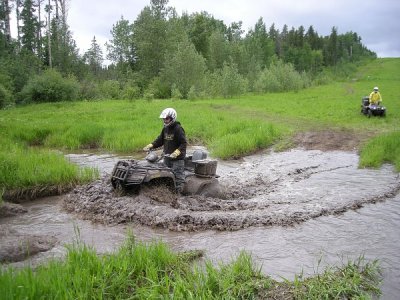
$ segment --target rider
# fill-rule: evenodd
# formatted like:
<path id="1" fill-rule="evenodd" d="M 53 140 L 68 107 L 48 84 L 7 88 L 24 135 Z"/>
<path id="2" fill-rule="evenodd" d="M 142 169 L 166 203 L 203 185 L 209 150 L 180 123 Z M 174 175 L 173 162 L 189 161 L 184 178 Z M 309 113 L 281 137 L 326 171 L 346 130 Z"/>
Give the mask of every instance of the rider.
<path id="1" fill-rule="evenodd" d="M 166 108 L 160 114 L 159 118 L 163 119 L 163 127 L 159 136 L 154 141 L 143 148 L 144 151 L 146 151 L 163 146 L 165 156 L 164 157 L 164 162 L 168 167 L 172 169 L 176 179 L 176 190 L 178 194 L 182 192 L 185 180 L 184 169 L 184 160 L 186 153 L 187 142 L 184 129 L 177 120 L 177 112 L 172 108 Z"/>
<path id="2" fill-rule="evenodd" d="M 380 93 L 378 87 L 374 87 L 374 88 L 369 97 L 369 101 L 370 105 L 378 105 L 382 102 L 382 98 Z"/>

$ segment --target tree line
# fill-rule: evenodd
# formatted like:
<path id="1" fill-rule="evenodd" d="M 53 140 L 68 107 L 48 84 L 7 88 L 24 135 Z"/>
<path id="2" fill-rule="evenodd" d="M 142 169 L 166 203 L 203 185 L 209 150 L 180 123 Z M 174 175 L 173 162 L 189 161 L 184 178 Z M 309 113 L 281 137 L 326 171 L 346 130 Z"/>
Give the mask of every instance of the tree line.
<path id="1" fill-rule="evenodd" d="M 243 30 L 241 21 L 227 25 L 206 12 L 178 15 L 173 7 L 168 6 L 168 0 L 150 0 L 150 4 L 142 9 L 136 19 L 132 21 L 121 18 L 110 28 L 111 38 L 105 45 L 105 54 L 94 36 L 89 49 L 81 56 L 67 22 L 68 0 L 0 0 L 0 107 L 21 103 L 86 99 L 117 98 L 133 99 L 141 97 L 148 98 L 173 98 L 190 99 L 202 97 L 232 97 L 248 92 L 275 92 L 301 89 L 314 83 L 319 83 L 329 80 L 326 70 L 355 63 L 366 58 L 375 58 L 376 54 L 364 46 L 359 35 L 353 31 L 340 35 L 334 26 L 329 36 L 320 36 L 312 25 L 307 29 L 302 26 L 289 28 L 286 24 L 279 30 L 272 24 L 269 29 L 261 17 L 247 33 Z M 17 31 L 16 37 L 11 37 L 11 15 L 16 15 Z M 105 67 L 105 59 L 111 63 Z"/>

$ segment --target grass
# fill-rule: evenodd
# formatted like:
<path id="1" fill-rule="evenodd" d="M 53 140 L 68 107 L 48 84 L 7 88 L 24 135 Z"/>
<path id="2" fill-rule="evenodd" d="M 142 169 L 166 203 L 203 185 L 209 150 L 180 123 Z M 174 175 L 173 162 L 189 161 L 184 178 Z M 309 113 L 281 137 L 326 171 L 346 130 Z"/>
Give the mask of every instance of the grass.
<path id="1" fill-rule="evenodd" d="M 360 154 L 360 167 L 370 167 L 377 168 L 381 166 L 382 162 L 393 163 L 395 166 L 397 171 L 400 172 L 400 131 L 397 131 L 378 136 L 374 138 L 365 145 Z"/>
<path id="2" fill-rule="evenodd" d="M 46 184 L 51 185 L 68 184 L 90 179 L 89 171 L 82 175 L 62 160 L 62 154 L 56 154 L 53 150 L 70 151 L 78 151 L 83 148 L 118 153 L 134 153 L 152 141 L 160 132 L 162 124 L 158 117 L 159 112 L 166 107 L 174 107 L 178 112 L 178 118 L 184 126 L 190 144 L 201 144 L 207 146 L 213 156 L 224 159 L 240 157 L 268 147 L 289 144 L 291 136 L 298 132 L 312 130 L 350 130 L 373 138 L 362 147 L 360 167 L 377 167 L 386 162 L 393 163 L 400 171 L 400 154 L 398 150 L 398 132 L 400 128 L 400 87 L 400 59 L 386 58 L 375 60 L 359 68 L 356 74 L 345 81 L 310 88 L 297 92 L 250 95 L 234 99 L 213 99 L 188 101 L 160 100 L 149 101 L 143 100 L 131 101 L 69 102 L 37 104 L 0 111 L 0 138 L 2 142 L 0 148 L 1 163 L 0 170 L 0 186 L 7 191 L 16 187 L 24 187 L 29 188 Z M 384 104 L 388 107 L 387 118 L 367 118 L 360 113 L 361 98 L 369 93 L 376 84 L 380 87 Z M 51 164 L 47 165 L 47 159 L 53 160 Z"/>
<path id="3" fill-rule="evenodd" d="M 329 268 L 321 274 L 307 279 L 297 275 L 293 282 L 288 281 L 278 282 L 261 274 L 260 268 L 256 267 L 249 254 L 242 252 L 230 263 L 214 266 L 209 260 L 202 264 L 192 263 L 199 256 L 197 252 L 181 253 L 173 253 L 164 243 L 154 241 L 150 243 L 136 242 L 133 236 L 129 236 L 124 245 L 112 255 L 98 256 L 93 249 L 79 243 L 68 246 L 66 259 L 62 261 L 51 261 L 34 269 L 27 267 L 20 269 L 1 269 L 0 274 L 0 293 L 3 299 L 164 299 L 276 299 L 367 299 L 379 294 L 380 272 L 377 262 L 367 263 L 361 258 L 355 262 L 351 262 L 339 268 Z"/>
<path id="4" fill-rule="evenodd" d="M 296 277 L 293 283 L 288 284 L 292 287 L 294 299 L 369 299 L 371 295 L 379 296 L 381 292 L 379 288 L 379 265 L 378 261 L 366 262 L 363 257 L 359 257 L 356 261 L 351 261 L 339 268 L 335 268 L 327 267 L 323 273 L 315 277 L 309 278 Z"/>
<path id="5" fill-rule="evenodd" d="M 22 197 L 34 198 L 47 195 L 62 193 L 78 184 L 91 181 L 99 175 L 97 170 L 90 168 L 80 168 L 76 165 L 70 164 L 61 153 L 36 148 L 28 147 L 15 143 L 3 143 L 0 147 L 0 180 L 1 198 L 24 198 Z"/>

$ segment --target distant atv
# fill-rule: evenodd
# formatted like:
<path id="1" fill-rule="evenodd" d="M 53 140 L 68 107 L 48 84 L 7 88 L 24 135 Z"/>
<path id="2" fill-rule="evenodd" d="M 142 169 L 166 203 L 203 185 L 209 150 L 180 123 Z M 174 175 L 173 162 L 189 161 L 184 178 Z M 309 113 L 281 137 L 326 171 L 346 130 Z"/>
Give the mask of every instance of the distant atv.
<path id="1" fill-rule="evenodd" d="M 372 104 L 369 103 L 369 97 L 367 96 L 362 98 L 361 109 L 361 113 L 369 117 L 374 116 L 379 116 L 383 117 L 386 116 L 386 107 L 379 105 L 381 104 L 376 105 Z"/>
<path id="2" fill-rule="evenodd" d="M 159 156 L 154 152 L 150 152 L 144 160 L 124 160 L 118 161 L 113 170 L 111 177 L 111 182 L 114 189 L 122 188 L 127 191 L 138 191 L 142 185 L 158 185 L 162 184 L 167 186 L 173 191 L 175 191 L 176 183 L 175 176 L 171 169 L 164 164 L 162 160 L 164 155 Z M 207 159 L 207 155 L 204 151 L 196 150 L 193 154 L 185 158 L 185 184 L 182 193 L 186 195 L 195 195 L 218 196 L 220 192 L 219 184 L 216 173 L 217 161 L 213 160 Z"/>

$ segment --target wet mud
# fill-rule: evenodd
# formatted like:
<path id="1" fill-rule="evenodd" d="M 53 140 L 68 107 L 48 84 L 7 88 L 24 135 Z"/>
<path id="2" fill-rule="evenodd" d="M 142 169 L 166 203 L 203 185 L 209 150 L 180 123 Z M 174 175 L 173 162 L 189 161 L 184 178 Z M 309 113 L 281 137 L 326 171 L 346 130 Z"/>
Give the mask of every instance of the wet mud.
<path id="1" fill-rule="evenodd" d="M 0 225 L 0 263 L 6 263 L 22 261 L 40 252 L 44 252 L 49 250 L 54 247 L 58 240 L 55 237 L 46 235 L 31 235 L 24 233 L 20 232 L 5 225 Z"/>
<path id="2" fill-rule="evenodd" d="M 0 218 L 5 217 L 9 217 L 14 216 L 28 212 L 27 211 L 27 209 L 22 206 L 23 205 L 7 202 L 2 203 L 4 204 L 0 204 Z"/>
<path id="3" fill-rule="evenodd" d="M 397 174 L 391 170 L 391 166 L 386 166 L 380 170 L 358 170 L 358 157 L 356 153 L 312 151 L 295 149 L 281 153 L 266 152 L 247 157 L 239 161 L 220 162 L 218 167 L 220 187 L 223 192 L 220 197 L 190 196 L 182 196 L 178 197 L 166 188 L 159 187 L 142 189 L 138 194 L 122 194 L 113 190 L 108 175 L 97 181 L 77 188 L 65 198 L 63 206 L 68 212 L 76 214 L 81 218 L 105 224 L 133 223 L 158 228 L 164 228 L 174 231 L 198 231 L 210 229 L 224 231 L 233 231 L 255 226 L 289 226 L 322 216 L 340 214 L 349 210 L 360 209 L 364 204 L 388 200 L 396 196 L 400 189 L 400 181 Z"/>

